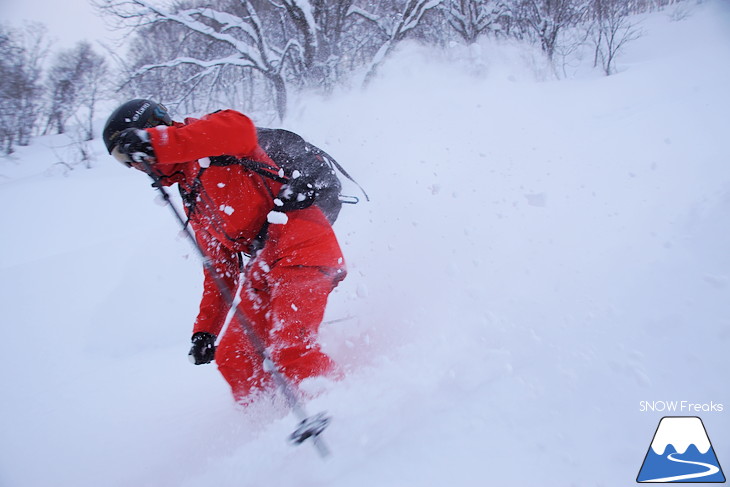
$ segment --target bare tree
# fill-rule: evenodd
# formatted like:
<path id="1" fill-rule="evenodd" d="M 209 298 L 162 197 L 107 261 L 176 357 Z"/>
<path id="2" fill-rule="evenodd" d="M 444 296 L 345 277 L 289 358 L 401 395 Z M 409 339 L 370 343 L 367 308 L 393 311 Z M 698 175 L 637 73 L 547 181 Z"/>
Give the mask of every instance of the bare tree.
<path id="1" fill-rule="evenodd" d="M 118 55 L 113 48 L 107 47 L 108 51 L 120 68 L 117 78 L 119 84 L 116 88 L 128 98 L 133 97 L 153 98 L 163 100 L 174 111 L 177 107 L 187 112 L 196 112 L 198 103 L 195 97 L 201 86 L 211 77 L 197 76 L 205 70 L 193 64 L 183 64 L 170 68 L 147 69 L 140 73 L 141 68 L 154 65 L 162 60 L 173 59 L 182 56 L 201 56 L 200 50 L 192 50 L 190 39 L 194 34 L 180 24 L 173 22 L 157 22 L 152 24 L 138 28 L 130 38 L 126 55 Z M 201 42 L 196 44 L 210 46 L 210 43 Z"/>
<path id="2" fill-rule="evenodd" d="M 641 36 L 641 31 L 629 19 L 629 6 L 621 0 L 593 0 L 592 9 L 594 20 L 593 28 L 595 49 L 594 66 L 597 66 L 600 59 L 604 73 L 608 76 L 615 72 L 615 59 L 622 48 L 629 42 L 635 40 Z"/>
<path id="3" fill-rule="evenodd" d="M 93 123 L 96 112 L 96 107 L 99 101 L 107 97 L 110 92 L 109 68 L 105 58 L 92 50 L 89 49 L 86 60 L 86 68 L 83 74 L 83 86 L 79 93 L 79 102 L 81 107 L 85 112 L 82 123 L 86 141 L 93 140 L 95 133 Z"/>
<path id="4" fill-rule="evenodd" d="M 495 28 L 499 28 L 499 19 L 503 16 L 507 9 L 505 2 L 498 0 L 448 0 L 441 5 L 446 12 L 449 23 L 454 30 L 467 44 L 474 44 L 479 36 Z"/>
<path id="5" fill-rule="evenodd" d="M 54 130 L 58 133 L 66 133 L 66 122 L 72 117 L 78 117 L 80 109 L 87 110 L 83 122 L 87 140 L 93 140 L 93 129 L 92 125 L 95 107 L 107 81 L 108 68 L 105 59 L 94 51 L 90 43 L 86 41 L 80 41 L 74 47 L 60 52 L 49 70 L 47 83 L 50 96 L 48 107 L 47 122 L 44 133 L 49 133 Z"/>
<path id="6" fill-rule="evenodd" d="M 14 30 L 0 25 L 0 144 L 6 154 L 13 153 L 15 144 L 27 145 L 41 109 L 41 97 L 43 89 L 40 83 L 41 65 L 47 52 L 48 44 L 45 38 L 45 28 L 40 24 L 26 24 L 22 30 Z"/>
<path id="7" fill-rule="evenodd" d="M 15 117 L 16 105 L 20 85 L 24 83 L 24 77 L 18 64 L 11 62 L 20 57 L 20 50 L 8 29 L 0 25 L 0 141 L 4 153 L 9 154 L 13 152 L 13 147 L 17 134 L 15 126 L 16 121 Z"/>

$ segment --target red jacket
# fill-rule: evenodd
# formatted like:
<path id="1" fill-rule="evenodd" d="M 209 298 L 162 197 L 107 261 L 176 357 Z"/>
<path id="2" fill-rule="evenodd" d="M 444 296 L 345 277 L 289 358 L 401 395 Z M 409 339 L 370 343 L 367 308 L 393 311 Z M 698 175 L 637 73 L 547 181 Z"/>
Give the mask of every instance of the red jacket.
<path id="1" fill-rule="evenodd" d="M 186 205 L 186 211 L 198 241 L 232 290 L 236 288 L 240 267 L 238 253 L 248 251 L 251 244 L 266 221 L 268 213 L 274 208 L 273 197 L 278 193 L 280 184 L 237 165 L 201 167 L 206 165 L 206 157 L 225 155 L 249 158 L 273 164 L 271 160 L 258 145 L 255 126 L 247 116 L 232 110 L 225 110 L 196 119 L 188 119 L 171 127 L 161 126 L 147 129 L 157 159 L 154 167 L 164 185 L 178 184 L 182 195 L 193 193 L 197 197 Z M 344 270 L 343 256 L 331 226 L 319 208 L 312 206 L 305 209 L 289 212 L 287 224 L 270 224 L 265 246 L 258 257 L 266 266 L 312 266 Z M 206 271 L 203 297 L 194 332 L 205 331 L 218 335 L 228 311 L 211 277 Z"/>

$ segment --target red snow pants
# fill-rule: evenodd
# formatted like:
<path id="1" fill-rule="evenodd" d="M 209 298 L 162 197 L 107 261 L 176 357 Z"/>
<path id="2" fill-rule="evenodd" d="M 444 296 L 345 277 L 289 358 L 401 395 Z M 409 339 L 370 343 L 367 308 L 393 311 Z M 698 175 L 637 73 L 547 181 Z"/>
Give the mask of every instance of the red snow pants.
<path id="1" fill-rule="evenodd" d="M 333 362 L 321 349 L 317 341 L 318 329 L 324 315 L 328 295 L 345 276 L 344 270 L 305 266 L 275 266 L 269 269 L 267 265 L 255 260 L 249 265 L 244 274 L 245 281 L 241 288 L 239 308 L 248 319 L 253 329 L 262 340 L 272 358 L 286 377 L 296 384 L 307 378 L 331 374 L 335 371 Z M 267 389 L 273 385 L 270 376 L 263 369 L 263 360 L 250 342 L 237 319 L 233 318 L 220 341 L 216 353 L 216 362 L 221 373 L 231 387 L 236 402 L 244 402 L 254 392 Z"/>

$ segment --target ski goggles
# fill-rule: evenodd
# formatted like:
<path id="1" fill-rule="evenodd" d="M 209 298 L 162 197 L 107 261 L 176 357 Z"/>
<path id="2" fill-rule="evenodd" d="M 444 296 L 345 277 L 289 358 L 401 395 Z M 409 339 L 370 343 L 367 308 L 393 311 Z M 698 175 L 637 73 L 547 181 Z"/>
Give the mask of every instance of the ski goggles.
<path id="1" fill-rule="evenodd" d="M 172 126 L 173 124 L 172 120 L 170 116 L 166 107 L 162 104 L 158 104 L 154 106 L 152 113 L 143 128 L 150 128 L 155 127 L 161 125 Z"/>
<path id="2" fill-rule="evenodd" d="M 131 160 L 128 154 L 124 154 L 119 151 L 118 145 L 112 149 L 111 154 L 116 160 L 124 165 L 129 168 L 134 167 L 131 165 L 135 162 Z"/>

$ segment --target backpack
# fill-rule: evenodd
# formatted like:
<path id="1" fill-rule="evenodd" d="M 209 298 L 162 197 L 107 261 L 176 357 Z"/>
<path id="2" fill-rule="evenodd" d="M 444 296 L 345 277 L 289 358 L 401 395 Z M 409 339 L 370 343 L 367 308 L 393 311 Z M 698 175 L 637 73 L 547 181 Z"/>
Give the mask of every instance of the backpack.
<path id="1" fill-rule="evenodd" d="M 245 158 L 236 158 L 232 156 L 210 157 L 211 165 L 221 165 L 240 164 L 252 171 L 283 184 L 279 193 L 274 199 L 277 211 L 285 213 L 289 211 L 306 208 L 314 204 L 320 208 L 331 225 L 337 219 L 343 203 L 356 204 L 360 199 L 353 196 L 345 196 L 341 194 L 342 185 L 337 175 L 337 171 L 358 186 L 368 202 L 369 197 L 362 187 L 350 176 L 338 162 L 323 150 L 304 140 L 301 136 L 286 130 L 257 127 L 258 144 L 278 166 L 277 168 L 264 163 Z"/>

